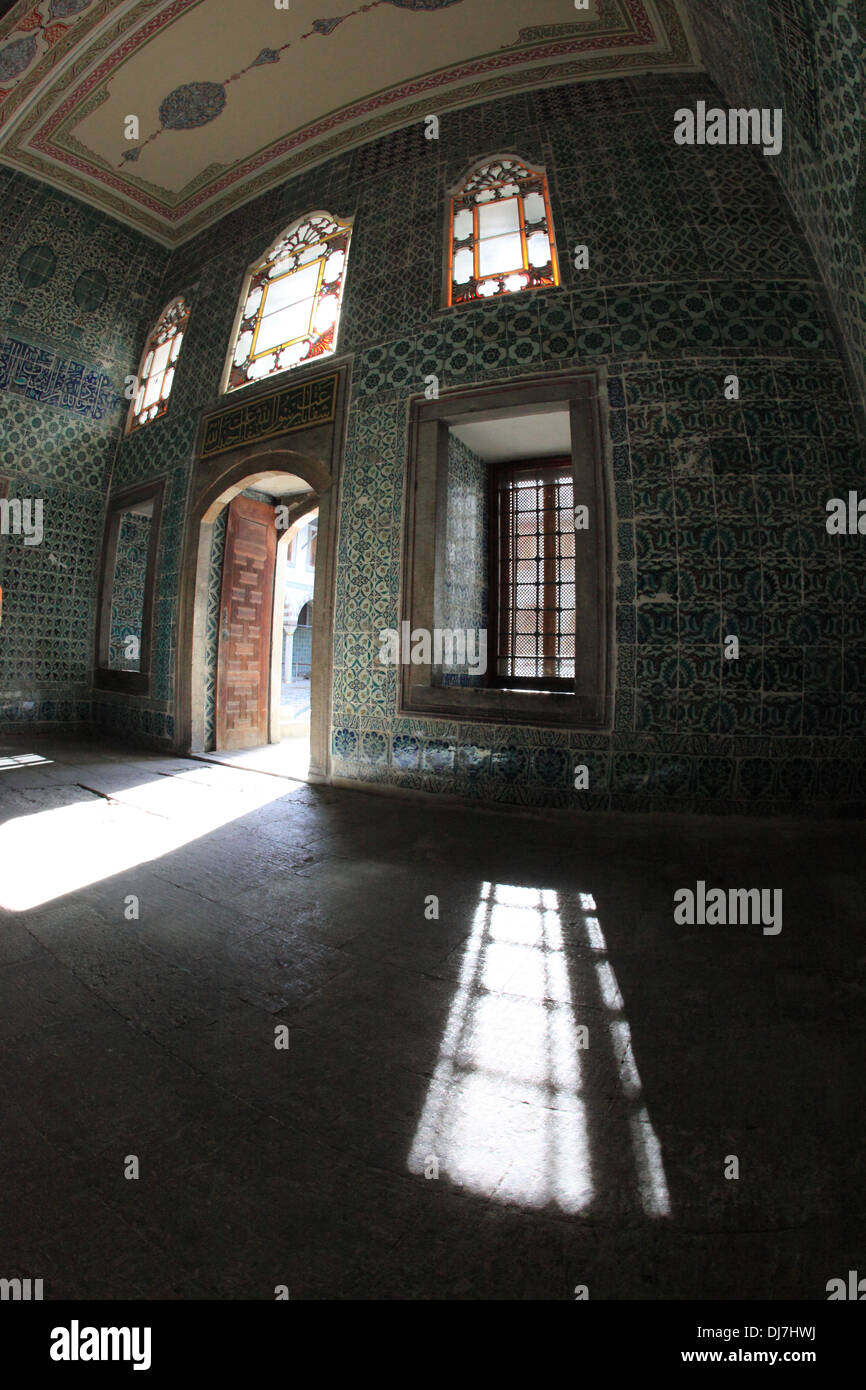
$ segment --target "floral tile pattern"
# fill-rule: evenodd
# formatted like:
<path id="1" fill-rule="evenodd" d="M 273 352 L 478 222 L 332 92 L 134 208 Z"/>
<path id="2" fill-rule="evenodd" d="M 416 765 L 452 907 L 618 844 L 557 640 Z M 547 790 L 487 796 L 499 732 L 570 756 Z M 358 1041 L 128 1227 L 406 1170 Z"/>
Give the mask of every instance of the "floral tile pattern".
<path id="1" fill-rule="evenodd" d="M 563 86 L 444 114 L 439 142 L 391 137 L 337 157 L 243 207 L 170 254 L 5 170 L 17 255 L 8 254 L 0 281 L 7 336 L 99 370 L 116 385 L 116 403 L 102 419 L 0 388 L 0 414 L 14 433 L 0 440 L 0 472 L 65 513 L 56 543 L 26 549 L 15 536 L 0 540 L 6 608 L 0 642 L 4 720 L 93 718 L 106 727 L 155 741 L 174 737 L 178 569 L 189 477 L 200 413 L 214 406 L 245 269 L 292 219 L 318 207 L 355 223 L 337 351 L 353 355 L 336 565 L 332 764 L 335 776 L 524 806 L 782 812 L 808 807 L 866 807 L 866 769 L 861 740 L 866 707 L 866 580 L 856 538 L 826 536 L 824 502 L 863 483 L 862 439 L 828 308 L 827 288 L 852 359 L 863 338 L 862 270 L 839 252 L 848 197 L 853 76 L 829 94 L 830 50 L 855 51 L 845 20 L 830 25 L 826 0 L 760 0 L 743 19 L 741 89 L 712 47 L 733 0 L 711 0 L 694 19 L 711 68 L 732 93 L 767 78 L 766 98 L 788 103 L 795 134 L 777 172 L 754 149 L 674 146 L 673 110 L 721 95 L 705 75 L 659 75 Z M 397 672 L 378 663 L 378 632 L 399 625 L 409 402 L 434 375 L 442 389 L 590 367 L 605 380 L 616 624 L 613 728 L 593 733 L 399 717 Z M 494 304 L 442 309 L 445 193 L 475 158 L 508 149 L 548 173 L 563 285 Z M 158 475 L 167 477 L 155 622 L 154 688 L 147 702 L 100 694 L 91 707 L 88 684 L 102 507 L 110 475 L 113 488 Z M 133 370 L 152 314 L 181 292 L 191 305 L 190 322 L 166 416 L 118 443 L 124 374 Z M 480 562 L 453 576 L 455 607 L 476 619 L 485 606 Z M 777 51 L 778 17 L 796 13 L 817 38 L 811 71 L 795 38 Z M 105 269 L 107 299 L 87 310 L 74 302 L 74 282 L 95 265 Z M 454 495 L 476 483 L 455 461 Z M 738 638 L 739 658 L 724 659 L 723 641 Z M 786 190 L 804 221 L 805 239 L 791 217 Z M 723 384 L 734 373 L 740 398 L 727 400 Z M 588 247 L 589 266 L 577 269 L 574 248 Z M 69 625 L 74 640 L 62 648 L 52 639 Z M 807 153 L 817 139 L 827 176 Z"/>

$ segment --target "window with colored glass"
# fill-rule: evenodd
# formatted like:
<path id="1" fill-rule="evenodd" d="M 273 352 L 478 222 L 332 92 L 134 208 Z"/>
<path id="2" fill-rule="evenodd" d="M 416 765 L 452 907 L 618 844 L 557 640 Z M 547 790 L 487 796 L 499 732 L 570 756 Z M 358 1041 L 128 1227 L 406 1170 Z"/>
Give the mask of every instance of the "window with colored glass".
<path id="1" fill-rule="evenodd" d="M 451 197 L 449 253 L 449 305 L 481 301 L 499 295 L 559 285 L 559 275 L 546 178 L 542 171 L 534 170 L 513 158 L 492 160 L 475 169 Z"/>
<path id="2" fill-rule="evenodd" d="M 296 222 L 247 274 L 239 321 L 232 348 L 225 389 L 230 391 L 317 358 L 327 356 L 335 350 L 351 230 L 351 225 L 322 212 Z"/>
<path id="3" fill-rule="evenodd" d="M 166 412 L 185 330 L 189 319 L 189 310 L 182 298 L 177 298 L 166 306 L 148 338 L 138 375 L 137 385 L 127 427 L 128 433 L 162 416 Z"/>

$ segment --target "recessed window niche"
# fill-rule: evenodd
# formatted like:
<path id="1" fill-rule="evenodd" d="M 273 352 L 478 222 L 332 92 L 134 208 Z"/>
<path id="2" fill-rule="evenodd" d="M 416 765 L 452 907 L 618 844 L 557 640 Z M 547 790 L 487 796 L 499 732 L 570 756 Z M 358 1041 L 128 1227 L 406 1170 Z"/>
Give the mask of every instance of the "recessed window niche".
<path id="1" fill-rule="evenodd" d="M 156 557 L 158 548 L 164 479 L 115 494 L 109 501 L 104 540 L 95 684 L 100 688 L 147 695 L 149 688 Z"/>
<path id="2" fill-rule="evenodd" d="M 401 660 L 400 705 L 402 713 L 475 720 L 603 728 L 609 726 L 612 700 L 610 535 L 609 494 L 603 446 L 601 397 L 596 373 L 445 393 L 436 400 L 417 399 L 412 402 L 402 621 L 394 658 Z"/>

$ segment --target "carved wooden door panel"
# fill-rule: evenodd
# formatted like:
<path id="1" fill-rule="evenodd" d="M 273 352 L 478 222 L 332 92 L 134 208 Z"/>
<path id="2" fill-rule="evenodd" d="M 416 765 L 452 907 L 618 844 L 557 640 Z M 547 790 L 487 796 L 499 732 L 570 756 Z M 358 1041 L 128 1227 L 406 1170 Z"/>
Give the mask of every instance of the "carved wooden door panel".
<path id="1" fill-rule="evenodd" d="M 275 510 L 267 504 L 239 496 L 230 505 L 227 525 L 220 601 L 216 712 L 216 745 L 219 750 L 261 746 L 268 741 L 268 727 L 273 598 L 276 548 Z"/>

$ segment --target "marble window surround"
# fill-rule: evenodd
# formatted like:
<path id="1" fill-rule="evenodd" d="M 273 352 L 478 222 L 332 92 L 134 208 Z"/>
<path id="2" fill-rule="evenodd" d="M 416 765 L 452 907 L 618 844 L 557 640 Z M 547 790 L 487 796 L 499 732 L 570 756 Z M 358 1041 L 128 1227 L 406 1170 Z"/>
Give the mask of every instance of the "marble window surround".
<path id="1" fill-rule="evenodd" d="M 576 605 L 583 618 L 583 640 L 578 644 L 574 693 L 566 693 L 441 684 L 432 664 L 405 664 L 401 670 L 399 714 L 403 716 L 418 714 L 457 719 L 592 729 L 609 728 L 613 699 L 612 577 L 609 570 L 611 524 L 609 499 L 611 490 L 603 444 L 603 397 L 599 373 L 587 372 L 444 393 L 435 401 L 415 398 L 411 404 L 404 561 L 403 614 L 413 629 L 434 630 L 447 602 L 447 538 L 448 428 L 463 423 L 517 416 L 565 402 L 570 415 L 575 503 L 589 506 L 590 526 L 576 560 Z"/>

